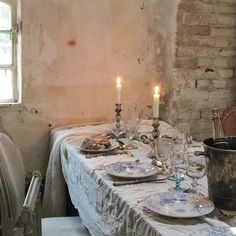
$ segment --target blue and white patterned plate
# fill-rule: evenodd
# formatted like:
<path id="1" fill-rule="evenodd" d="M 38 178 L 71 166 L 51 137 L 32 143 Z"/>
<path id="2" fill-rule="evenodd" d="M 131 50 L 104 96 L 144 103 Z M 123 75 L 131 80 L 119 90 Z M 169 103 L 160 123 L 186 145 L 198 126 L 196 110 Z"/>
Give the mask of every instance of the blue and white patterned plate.
<path id="1" fill-rule="evenodd" d="M 181 218 L 189 218 L 202 216 L 207 214 L 213 211 L 214 207 L 214 206 L 213 202 L 208 199 L 204 198 L 197 194 L 186 193 L 178 192 L 160 192 L 162 193 L 157 193 L 149 196 L 145 198 L 144 205 L 151 210 L 161 215 L 172 217 Z"/>
<path id="2" fill-rule="evenodd" d="M 150 177 L 157 174 L 159 171 L 160 170 L 156 167 L 148 163 L 134 162 L 135 161 L 131 162 L 116 162 L 105 166 L 104 168 L 109 175 L 121 178 L 137 179 L 140 178 Z"/>
<path id="3" fill-rule="evenodd" d="M 196 232 L 192 234 L 191 235 L 191 236 L 195 236 L 199 235 L 204 236 L 235 236 L 236 234 L 236 228 L 224 227 L 207 227 L 209 228 L 205 228 Z"/>

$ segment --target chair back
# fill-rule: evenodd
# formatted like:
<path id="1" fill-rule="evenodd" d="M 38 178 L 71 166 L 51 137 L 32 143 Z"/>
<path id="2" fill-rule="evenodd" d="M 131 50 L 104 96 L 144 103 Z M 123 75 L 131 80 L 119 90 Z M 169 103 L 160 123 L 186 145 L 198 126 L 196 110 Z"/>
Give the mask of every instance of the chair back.
<path id="1" fill-rule="evenodd" d="M 9 199 L 9 193 L 7 185 L 3 172 L 2 168 L 0 166 L 0 201 L 1 227 L 1 233 L 0 235 L 5 236 L 9 235 L 13 235 L 14 224 L 13 220 L 12 211 Z"/>
<path id="2" fill-rule="evenodd" d="M 21 213 L 22 207 L 24 201 L 25 183 L 25 173 L 24 168 L 23 161 L 19 152 L 19 151 L 13 141 L 5 134 L 0 132 L 0 201 L 1 225 L 2 235 L 5 236 L 13 235 L 14 228 L 17 221 Z"/>
<path id="3" fill-rule="evenodd" d="M 222 127 L 226 136 L 236 136 L 236 106 L 233 106 L 226 109 L 222 112 L 221 117 Z"/>

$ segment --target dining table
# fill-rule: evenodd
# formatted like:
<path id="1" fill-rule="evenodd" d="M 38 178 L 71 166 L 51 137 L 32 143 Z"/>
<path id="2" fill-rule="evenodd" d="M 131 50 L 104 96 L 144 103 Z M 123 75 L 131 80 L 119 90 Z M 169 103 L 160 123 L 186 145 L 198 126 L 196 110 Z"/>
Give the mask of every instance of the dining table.
<path id="1" fill-rule="evenodd" d="M 152 164 L 152 159 L 148 158 L 152 148 L 149 143 L 145 143 L 139 140 L 132 141 L 136 149 L 120 150 L 114 150 L 109 152 L 93 153 L 88 153 L 81 150 L 81 145 L 86 137 L 91 137 L 103 134 L 109 134 L 116 126 L 112 123 L 98 124 L 81 126 L 77 125 L 72 125 L 60 127 L 53 129 L 51 133 L 51 151 L 46 178 L 43 204 L 45 213 L 52 216 L 58 216 L 65 213 L 65 183 L 67 186 L 72 203 L 77 210 L 81 218 L 82 222 L 93 236 L 155 236 L 159 235 L 168 236 L 173 235 L 177 236 L 188 235 L 209 235 L 205 233 L 215 227 L 223 233 L 215 235 L 225 235 L 226 230 L 236 230 L 236 215 L 232 211 L 229 215 L 224 211 L 216 209 L 206 215 L 201 215 L 197 217 L 176 217 L 173 215 L 167 215 L 159 214 L 148 207 L 146 201 L 147 198 L 156 194 L 169 192 L 170 187 L 175 186 L 175 182 L 166 178 L 162 181 L 156 182 L 152 181 L 148 182 L 132 183 L 128 183 L 116 186 L 114 183 L 120 183 L 123 179 L 115 177 L 108 173 L 106 167 L 114 163 L 122 163 L 124 162 Z M 172 137 L 174 131 L 173 127 L 164 121 L 160 121 L 159 129 L 160 133 L 159 137 Z M 144 134 L 151 137 L 153 129 L 151 120 L 142 120 L 139 131 L 139 135 Z M 199 180 L 198 186 L 204 198 L 208 196 L 207 183 L 207 175 Z M 193 153 L 197 151 L 203 151 L 203 146 L 202 142 L 193 141 L 188 147 L 187 153 Z M 191 188 L 191 179 L 186 175 L 180 185 L 186 189 Z M 123 139 L 124 143 L 129 143 L 127 139 Z M 163 177 L 161 170 L 158 176 Z"/>

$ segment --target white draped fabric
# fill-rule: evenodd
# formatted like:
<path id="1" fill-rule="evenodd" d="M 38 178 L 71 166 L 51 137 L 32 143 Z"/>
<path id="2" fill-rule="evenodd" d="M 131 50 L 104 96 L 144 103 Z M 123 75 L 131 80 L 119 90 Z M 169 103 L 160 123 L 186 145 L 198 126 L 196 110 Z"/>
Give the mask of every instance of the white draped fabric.
<path id="1" fill-rule="evenodd" d="M 110 125 L 98 125 L 100 126 L 76 127 L 69 129 L 56 130 L 53 134 L 54 145 L 52 147 L 52 153 L 50 159 L 50 165 L 48 169 L 47 181 L 48 187 L 50 182 L 50 188 L 45 189 L 46 192 L 44 201 L 50 199 L 49 208 L 53 204 L 50 212 L 61 210 L 64 202 L 60 201 L 64 195 L 61 187 L 64 183 L 62 172 L 66 181 L 73 204 L 78 210 L 83 223 L 89 230 L 91 235 L 98 236 L 102 235 L 111 236 L 131 236 L 146 235 L 150 236 L 163 235 L 174 235 L 178 236 L 191 234 L 210 225 L 225 226 L 226 224 L 218 219 L 214 216 L 203 217 L 194 219 L 179 219 L 163 217 L 156 214 L 144 207 L 143 199 L 147 196 L 153 193 L 167 191 L 170 186 L 173 186 L 173 182 L 169 181 L 165 183 L 144 183 L 135 185 L 115 186 L 112 185 L 113 179 L 105 173 L 102 167 L 107 164 L 119 161 L 125 161 L 139 159 L 143 162 L 150 162 L 146 155 L 150 151 L 149 146 L 141 143 L 137 143 L 138 149 L 132 151 L 135 157 L 131 158 L 124 154 L 120 155 L 102 156 L 90 159 L 88 159 L 82 154 L 78 148 L 85 136 L 93 134 L 103 133 L 110 130 Z M 171 135 L 173 130 L 166 122 L 160 122 L 160 135 Z M 140 132 L 149 132 L 152 130 L 151 121 L 143 121 Z M 206 178 L 201 180 L 202 190 L 207 192 L 206 185 Z M 235 226 L 235 219 L 231 219 L 227 223 Z M 198 145 L 190 151 L 199 150 L 203 149 Z M 183 183 L 184 187 L 189 187 L 189 180 Z M 56 162 L 57 168 L 54 167 Z"/>

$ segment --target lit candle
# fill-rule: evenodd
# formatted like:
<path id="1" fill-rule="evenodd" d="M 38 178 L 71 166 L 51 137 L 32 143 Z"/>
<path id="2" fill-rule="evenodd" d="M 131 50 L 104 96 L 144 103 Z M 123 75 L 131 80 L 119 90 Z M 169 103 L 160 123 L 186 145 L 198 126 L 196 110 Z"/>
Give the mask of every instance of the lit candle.
<path id="1" fill-rule="evenodd" d="M 155 118 L 159 118 L 159 98 L 160 100 L 159 87 L 157 86 L 156 85 L 155 90 L 153 102 L 153 117 Z"/>
<path id="2" fill-rule="evenodd" d="M 117 77 L 116 84 L 116 104 L 121 104 L 121 78 L 119 77 Z"/>

